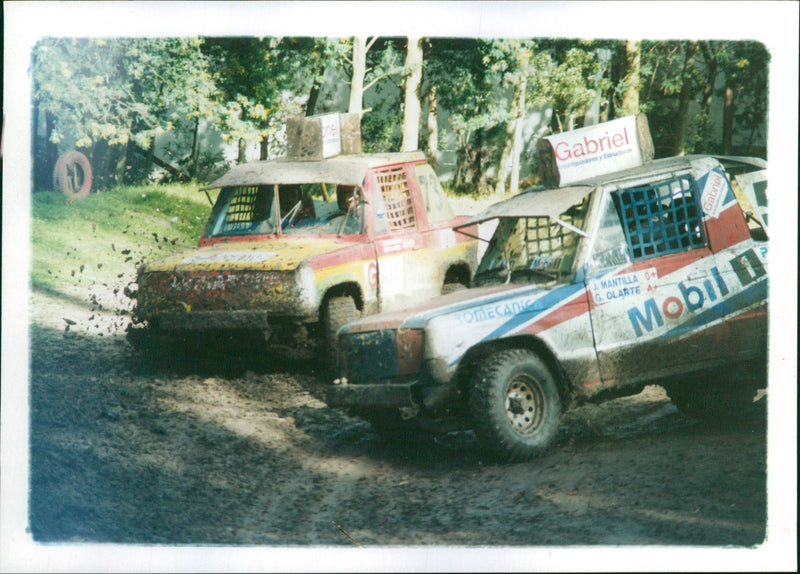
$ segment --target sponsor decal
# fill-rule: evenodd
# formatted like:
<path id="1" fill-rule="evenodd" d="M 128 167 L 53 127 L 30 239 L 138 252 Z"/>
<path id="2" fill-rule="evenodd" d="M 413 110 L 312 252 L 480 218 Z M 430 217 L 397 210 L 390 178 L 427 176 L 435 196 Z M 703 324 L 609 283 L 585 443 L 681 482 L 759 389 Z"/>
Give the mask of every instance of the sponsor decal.
<path id="1" fill-rule="evenodd" d="M 365 273 L 370 287 L 376 288 L 378 284 L 378 268 L 376 262 L 372 261 L 365 264 L 366 269 Z"/>
<path id="2" fill-rule="evenodd" d="M 694 314 L 703 311 L 712 304 L 729 296 L 733 290 L 726 282 L 718 268 L 714 266 L 710 270 L 711 277 L 695 283 L 684 281 L 679 282 L 677 293 L 673 290 L 664 294 L 663 298 L 652 297 L 644 301 L 641 306 L 637 305 L 630 307 L 626 312 L 635 336 L 641 337 L 665 325 L 665 319 L 670 321 L 683 320 L 690 313 Z M 728 260 L 740 284 L 734 289 L 739 292 L 766 276 L 767 272 L 756 250 L 752 248 Z M 761 257 L 766 257 L 767 247 L 760 247 Z"/>
<path id="3" fill-rule="evenodd" d="M 259 263 L 267 260 L 277 255 L 277 252 L 250 251 L 248 252 L 232 252 L 210 253 L 199 253 L 183 259 L 183 263 L 218 263 L 231 262 L 254 263 Z"/>
<path id="4" fill-rule="evenodd" d="M 703 211 L 709 216 L 713 218 L 718 218 L 722 208 L 727 192 L 727 182 L 724 176 L 716 171 L 710 171 L 707 178 L 701 194 L 701 203 Z"/>
<path id="5" fill-rule="evenodd" d="M 340 119 L 339 114 L 335 113 L 318 116 L 321 124 L 322 148 L 322 154 L 323 158 L 335 156 L 341 153 L 341 136 Z"/>
<path id="6" fill-rule="evenodd" d="M 636 116 L 628 116 L 598 125 L 553 135 L 547 137 L 553 148 L 557 166 L 559 170 L 561 186 L 584 179 L 641 165 L 642 159 L 637 137 Z"/>
<path id="7" fill-rule="evenodd" d="M 658 278 L 657 268 L 651 268 L 643 270 L 606 277 L 601 277 L 592 281 L 589 287 L 594 303 L 598 305 L 635 296 L 641 296 L 656 290 Z"/>
<path id="8" fill-rule="evenodd" d="M 457 321 L 462 324 L 471 324 L 504 317 L 508 317 L 525 313 L 529 313 L 536 309 L 535 303 L 539 298 L 532 298 L 521 301 L 501 302 L 495 305 L 481 307 L 474 309 L 469 309 L 459 313 L 456 317 Z"/>
<path id="9" fill-rule="evenodd" d="M 383 249 L 385 254 L 393 253 L 397 252 L 411 250 L 415 244 L 414 238 L 397 238 L 389 239 L 383 242 Z"/>

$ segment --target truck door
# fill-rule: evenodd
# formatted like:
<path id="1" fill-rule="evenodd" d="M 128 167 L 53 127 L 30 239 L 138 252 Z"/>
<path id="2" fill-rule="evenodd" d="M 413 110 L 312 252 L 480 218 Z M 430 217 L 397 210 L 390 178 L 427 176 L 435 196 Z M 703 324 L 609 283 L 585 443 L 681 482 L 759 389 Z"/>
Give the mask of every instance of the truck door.
<path id="1" fill-rule="evenodd" d="M 590 300 L 593 333 L 603 384 L 608 386 L 623 385 L 679 373 L 718 361 L 724 354 L 724 327 L 703 321 L 709 304 L 720 298 L 720 280 L 714 266 L 715 261 L 708 244 L 700 210 L 698 188 L 690 173 L 628 188 L 607 189 L 601 205 L 601 216 L 587 262 L 587 290 Z"/>
<path id="2" fill-rule="evenodd" d="M 425 300 L 438 292 L 438 271 L 425 255 L 425 235 L 421 232 L 428 228 L 427 219 L 418 189 L 414 187 L 416 178 L 411 171 L 413 167 L 403 164 L 375 171 L 376 188 L 374 196 L 375 206 L 374 210 L 375 216 L 374 239 L 377 258 L 379 300 L 382 311 L 405 307 Z"/>
<path id="3" fill-rule="evenodd" d="M 716 286 L 721 298 L 725 298 L 725 305 L 718 305 L 718 310 L 710 317 L 725 325 L 725 348 L 731 363 L 758 355 L 766 358 L 767 342 L 767 260 L 768 246 L 764 213 L 755 209 L 750 202 L 754 200 L 736 192 L 741 183 L 735 179 L 733 185 L 717 162 L 709 158 L 694 161 L 700 192 L 700 206 L 703 212 L 710 247 L 716 262 L 713 272 L 717 279 Z M 766 203 L 766 174 L 762 171 L 758 180 L 762 185 L 760 191 L 760 203 Z M 752 210 L 750 226 L 744 215 L 743 205 Z"/>

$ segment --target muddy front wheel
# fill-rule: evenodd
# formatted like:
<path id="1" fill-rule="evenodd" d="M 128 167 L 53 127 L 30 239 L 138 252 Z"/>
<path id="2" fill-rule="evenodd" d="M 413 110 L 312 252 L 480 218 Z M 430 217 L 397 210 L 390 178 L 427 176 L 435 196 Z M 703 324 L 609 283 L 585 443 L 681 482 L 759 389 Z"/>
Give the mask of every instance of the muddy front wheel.
<path id="1" fill-rule="evenodd" d="M 468 408 L 471 424 L 481 447 L 494 458 L 511 461 L 526 460 L 546 453 L 556 437 L 561 415 L 561 401 L 555 381 L 549 370 L 542 360 L 533 353 L 525 350 L 508 350 L 493 354 L 473 374 Z"/>
<path id="2" fill-rule="evenodd" d="M 323 354 L 326 365 L 330 370 L 335 370 L 337 366 L 337 333 L 341 327 L 348 323 L 358 319 L 360 315 L 353 298 L 349 296 L 335 296 L 328 299 L 322 311 L 321 317 L 322 329 L 322 342 Z"/>

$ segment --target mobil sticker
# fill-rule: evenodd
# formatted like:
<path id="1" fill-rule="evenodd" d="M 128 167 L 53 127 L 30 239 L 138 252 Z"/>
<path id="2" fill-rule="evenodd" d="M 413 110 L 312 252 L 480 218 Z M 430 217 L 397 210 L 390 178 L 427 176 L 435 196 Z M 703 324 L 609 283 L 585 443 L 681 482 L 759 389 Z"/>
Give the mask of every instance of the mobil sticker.
<path id="1" fill-rule="evenodd" d="M 752 247 L 736 255 L 729 254 L 729 259 L 721 271 L 717 265 L 709 266 L 708 273 L 695 280 L 687 278 L 674 285 L 663 286 L 655 295 L 646 299 L 640 304 L 629 307 L 626 313 L 633 334 L 638 338 L 657 331 L 668 330 L 684 324 L 689 328 L 699 328 L 725 316 L 733 314 L 766 299 L 766 263 L 767 246 Z M 688 272 L 696 277 L 700 270 L 693 268 Z M 713 258 L 705 258 L 703 262 L 713 262 Z"/>

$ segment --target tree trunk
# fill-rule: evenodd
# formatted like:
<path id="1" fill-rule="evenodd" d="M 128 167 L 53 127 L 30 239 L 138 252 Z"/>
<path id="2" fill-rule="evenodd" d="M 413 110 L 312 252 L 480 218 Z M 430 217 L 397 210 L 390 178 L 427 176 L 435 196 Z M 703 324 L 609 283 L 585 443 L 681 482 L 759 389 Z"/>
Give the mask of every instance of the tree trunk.
<path id="1" fill-rule="evenodd" d="M 733 148 L 732 143 L 734 124 L 735 94 L 733 90 L 730 86 L 726 86 L 725 93 L 723 119 L 723 153 L 729 155 L 733 153 Z"/>
<path id="2" fill-rule="evenodd" d="M 427 154 L 429 163 L 436 169 L 438 162 L 438 121 L 437 116 L 438 106 L 436 86 L 431 86 L 428 96 L 427 129 L 428 133 L 427 142 Z"/>
<path id="3" fill-rule="evenodd" d="M 120 146 L 120 150 L 115 167 L 115 179 L 117 185 L 121 185 L 125 182 L 125 178 L 127 163 L 127 159 L 128 143 L 125 143 Z"/>
<path id="4" fill-rule="evenodd" d="M 191 158 L 189 169 L 189 173 L 191 178 L 196 178 L 197 170 L 198 141 L 199 127 L 199 117 L 195 117 L 195 124 L 193 132 L 193 136 Z M 155 141 L 154 140 L 151 150 L 154 151 Z"/>
<path id="5" fill-rule="evenodd" d="M 321 66 L 315 70 L 314 78 L 311 87 L 305 109 L 305 113 L 306 117 L 314 115 L 318 99 L 321 89 L 325 71 L 325 67 Z"/>
<path id="6" fill-rule="evenodd" d="M 353 46 L 352 63 L 353 67 L 348 109 L 349 113 L 356 113 L 361 115 L 363 110 L 363 97 L 364 83 L 366 72 L 366 55 L 367 51 L 366 44 L 366 38 L 353 37 Z"/>
<path id="7" fill-rule="evenodd" d="M 263 136 L 260 142 L 259 155 L 259 160 L 267 160 L 269 157 L 269 136 Z"/>
<path id="8" fill-rule="evenodd" d="M 413 151 L 419 149 L 419 128 L 421 112 L 420 93 L 423 57 L 422 50 L 422 39 L 409 37 L 407 43 L 407 49 L 406 66 L 409 70 L 405 83 L 404 115 L 402 151 Z"/>
<path id="9" fill-rule="evenodd" d="M 242 164 L 246 163 L 246 141 L 243 137 L 238 140 L 238 149 L 237 164 Z"/>
<path id="10" fill-rule="evenodd" d="M 686 43 L 687 54 L 684 63 L 682 74 L 682 83 L 679 94 L 679 102 L 677 115 L 675 119 L 675 131 L 673 144 L 672 155 L 679 156 L 685 154 L 685 142 L 688 119 L 689 107 L 692 97 L 691 79 L 688 71 L 693 65 L 696 49 L 696 45 L 692 42 Z"/>
<path id="11" fill-rule="evenodd" d="M 624 79 L 625 90 L 622 100 L 622 109 L 621 111 L 623 116 L 639 114 L 640 71 L 641 55 L 641 42 L 629 40 L 626 44 L 626 71 Z"/>
<path id="12" fill-rule="evenodd" d="M 702 42 L 700 46 L 703 52 L 706 75 L 703 87 L 703 98 L 702 113 L 710 118 L 712 100 L 714 92 L 714 88 L 719 66 L 717 58 L 708 42 Z"/>
<path id="13" fill-rule="evenodd" d="M 679 94 L 679 100 L 678 111 L 675 120 L 675 128 L 672 155 L 677 156 L 683 155 L 685 151 L 685 144 L 686 130 L 688 123 L 688 114 L 690 99 L 689 88 L 684 84 Z"/>
<path id="14" fill-rule="evenodd" d="M 501 155 L 495 189 L 495 194 L 501 196 L 505 194 L 506 188 L 506 181 L 510 174 L 512 182 L 510 192 L 516 193 L 518 186 L 519 166 L 522 120 L 524 116 L 526 83 L 525 79 L 521 79 L 516 84 L 511 106 L 509 122 L 506 127 L 506 134 L 504 147 Z"/>
<path id="15" fill-rule="evenodd" d="M 520 101 L 517 121 L 516 122 L 514 137 L 514 144 L 512 160 L 512 167 L 510 185 L 510 192 L 515 195 L 519 189 L 519 177 L 521 166 L 521 155 L 523 146 L 522 137 L 522 133 L 523 121 L 525 116 L 526 106 L 525 98 L 526 94 L 527 81 L 523 79 L 520 95 Z"/>

